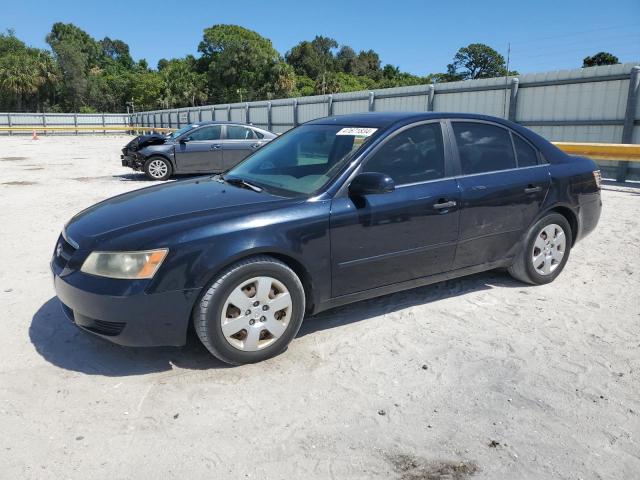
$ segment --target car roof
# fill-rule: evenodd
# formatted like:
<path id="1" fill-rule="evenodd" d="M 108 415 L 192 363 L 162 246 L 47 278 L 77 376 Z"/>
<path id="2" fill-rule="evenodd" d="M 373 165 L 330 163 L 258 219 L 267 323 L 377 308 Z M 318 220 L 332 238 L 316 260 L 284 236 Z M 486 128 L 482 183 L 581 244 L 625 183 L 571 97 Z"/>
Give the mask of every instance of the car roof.
<path id="1" fill-rule="evenodd" d="M 436 112 L 367 112 L 326 117 L 306 122 L 308 124 L 356 126 L 360 127 L 381 128 L 385 128 L 394 124 L 412 123 L 418 121 L 436 119 L 462 119 L 485 120 L 505 124 L 511 124 L 501 118 L 484 115 L 468 113 Z"/>
<path id="2" fill-rule="evenodd" d="M 310 121 L 305 124 L 350 126 L 354 127 L 375 128 L 382 130 L 391 130 L 420 121 L 445 119 L 476 120 L 492 122 L 510 128 L 527 139 L 540 149 L 546 158 L 554 158 L 564 156 L 559 149 L 537 133 L 518 124 L 499 117 L 470 113 L 444 112 L 366 112 L 326 117 Z"/>
<path id="3" fill-rule="evenodd" d="M 264 129 L 255 125 L 239 121 L 230 121 L 217 120 L 213 121 L 195 121 L 188 124 L 191 125 L 195 125 L 199 126 L 212 125 L 224 124 L 237 125 L 245 126 L 260 130 L 264 130 Z"/>

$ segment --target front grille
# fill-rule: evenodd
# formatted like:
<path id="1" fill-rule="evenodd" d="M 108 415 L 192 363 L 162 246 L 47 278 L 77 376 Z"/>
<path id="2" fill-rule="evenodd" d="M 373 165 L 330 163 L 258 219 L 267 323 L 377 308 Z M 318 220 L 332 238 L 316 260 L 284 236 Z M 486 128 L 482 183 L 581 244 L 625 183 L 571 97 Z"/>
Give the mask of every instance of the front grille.
<path id="1" fill-rule="evenodd" d="M 94 333 L 106 336 L 117 336 L 122 332 L 126 324 L 122 322 L 114 322 L 95 319 L 81 314 L 77 312 L 73 312 L 74 323 L 80 327 L 93 333 Z"/>
<path id="2" fill-rule="evenodd" d="M 56 268 L 60 271 L 64 269 L 73 255 L 76 251 L 76 248 L 64 239 L 63 235 L 60 235 L 53 254 L 53 263 Z"/>
<path id="3" fill-rule="evenodd" d="M 61 239 L 61 245 L 62 247 L 60 252 L 60 256 L 68 262 L 69 261 L 76 250 L 77 249 L 67 241 L 62 236 Z"/>

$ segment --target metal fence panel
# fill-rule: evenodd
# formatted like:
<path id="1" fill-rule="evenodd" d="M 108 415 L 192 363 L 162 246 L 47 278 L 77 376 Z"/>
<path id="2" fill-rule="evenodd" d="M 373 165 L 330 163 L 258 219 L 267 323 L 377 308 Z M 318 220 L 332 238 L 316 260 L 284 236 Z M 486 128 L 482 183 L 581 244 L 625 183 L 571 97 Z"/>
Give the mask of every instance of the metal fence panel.
<path id="1" fill-rule="evenodd" d="M 201 117 L 202 121 L 212 121 L 213 119 L 213 111 L 211 107 L 207 108 L 203 108 L 201 111 Z"/>
<path id="2" fill-rule="evenodd" d="M 293 107 L 291 103 L 279 102 L 273 102 L 272 107 L 272 112 L 273 132 L 280 133 L 285 131 L 293 126 Z"/>
<path id="3" fill-rule="evenodd" d="M 302 103 L 298 105 L 298 119 L 299 123 L 304 123 L 311 120 L 323 117 L 328 116 L 329 112 L 328 111 L 328 97 L 324 97 L 322 101 L 318 101 L 313 103 Z"/>
<path id="4" fill-rule="evenodd" d="M 268 105 L 263 103 L 249 108 L 249 123 L 257 126 L 263 128 L 268 128 Z"/>
<path id="5" fill-rule="evenodd" d="M 419 96 L 406 96 L 386 98 L 380 98 L 374 97 L 374 111 L 427 111 L 428 103 L 428 94 L 424 94 Z"/>
<path id="6" fill-rule="evenodd" d="M 534 126 L 527 127 L 539 134 L 550 141 L 580 142 L 609 143 L 620 143 L 622 131 L 622 126 L 577 126 L 573 125 L 563 126 Z"/>
<path id="7" fill-rule="evenodd" d="M 519 75 L 516 80 L 508 77 L 374 90 L 265 101 L 139 112 L 130 117 L 126 114 L 0 113 L 0 127 L 27 125 L 52 126 L 85 126 L 92 125 L 127 126 L 130 122 L 148 127 L 164 127 L 177 128 L 191 122 L 214 120 L 228 120 L 251 123 L 280 133 L 304 122 L 331 114 L 336 115 L 370 111 L 442 111 L 479 113 L 509 118 L 537 132 L 551 141 L 622 143 L 627 142 L 640 143 L 640 95 L 634 89 L 631 79 L 640 77 L 640 67 L 629 63 L 617 65 Z M 621 162 L 621 175 L 629 169 L 637 171 L 639 167 Z"/>
<path id="8" fill-rule="evenodd" d="M 341 101 L 338 99 L 334 99 L 333 108 L 333 114 L 336 115 L 364 112 L 368 111 L 368 97 L 360 100 L 356 99 L 351 100 Z"/>

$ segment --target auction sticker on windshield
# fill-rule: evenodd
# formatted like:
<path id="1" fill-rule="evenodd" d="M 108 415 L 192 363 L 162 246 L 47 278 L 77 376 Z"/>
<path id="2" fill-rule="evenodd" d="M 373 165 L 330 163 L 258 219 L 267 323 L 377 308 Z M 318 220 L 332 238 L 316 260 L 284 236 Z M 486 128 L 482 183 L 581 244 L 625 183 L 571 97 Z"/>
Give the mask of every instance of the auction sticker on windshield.
<path id="1" fill-rule="evenodd" d="M 365 138 L 370 136 L 377 131 L 377 128 L 371 128 L 351 127 L 343 128 L 336 133 L 336 135 L 354 136 L 359 137 L 365 137 Z"/>

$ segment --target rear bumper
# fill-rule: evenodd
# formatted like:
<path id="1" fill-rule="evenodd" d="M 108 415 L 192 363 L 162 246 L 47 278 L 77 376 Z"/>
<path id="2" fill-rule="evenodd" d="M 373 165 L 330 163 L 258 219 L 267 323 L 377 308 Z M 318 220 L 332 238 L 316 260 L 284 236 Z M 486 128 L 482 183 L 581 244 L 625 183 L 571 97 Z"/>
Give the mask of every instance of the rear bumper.
<path id="1" fill-rule="evenodd" d="M 593 231 L 596 227 L 599 221 L 601 215 L 602 203 L 600 192 L 582 195 L 580 199 L 579 222 L 580 228 L 578 237 L 575 241 L 580 240 Z"/>
<path id="2" fill-rule="evenodd" d="M 65 315 L 79 327 L 114 343 L 125 346 L 180 346 L 185 344 L 187 328 L 190 320 L 192 307 L 200 290 L 189 290 L 175 291 L 152 294 L 139 293 L 128 296 L 113 296 L 94 293 L 70 284 L 58 276 L 54 274 L 54 286 Z"/>

